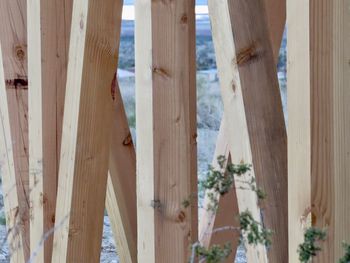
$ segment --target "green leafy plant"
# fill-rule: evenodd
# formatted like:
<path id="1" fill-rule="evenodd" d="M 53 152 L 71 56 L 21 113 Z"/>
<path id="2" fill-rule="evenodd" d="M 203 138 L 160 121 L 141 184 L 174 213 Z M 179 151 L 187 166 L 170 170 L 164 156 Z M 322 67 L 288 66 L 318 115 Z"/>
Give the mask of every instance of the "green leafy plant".
<path id="1" fill-rule="evenodd" d="M 305 263 L 310 262 L 311 258 L 315 256 L 316 256 L 319 251 L 321 251 L 321 247 L 319 245 L 320 242 L 325 240 L 326 238 L 326 231 L 318 228 L 310 227 L 305 231 L 304 236 L 304 241 L 303 243 L 299 245 L 298 250 L 299 258 L 300 262 Z"/>
<path id="2" fill-rule="evenodd" d="M 339 261 L 339 263 L 349 263 L 350 261 L 350 244 L 348 244 L 344 242 L 343 245 L 343 246 L 345 250 L 345 254 Z"/>
<path id="3" fill-rule="evenodd" d="M 226 243 L 224 246 L 214 245 L 208 249 L 204 247 L 199 245 L 195 247 L 195 253 L 199 258 L 200 262 L 205 260 L 208 263 L 218 263 L 223 261 L 231 254 L 232 250 L 232 248 L 231 243 Z"/>
<path id="4" fill-rule="evenodd" d="M 240 164 L 227 164 L 226 156 L 218 156 L 217 160 L 218 164 L 218 167 L 209 166 L 207 177 L 208 178 L 200 183 L 200 187 L 205 190 L 209 201 L 207 209 L 215 213 L 218 207 L 218 198 L 228 193 L 231 189 L 235 187 L 235 182 L 239 181 L 240 185 L 239 189 L 252 191 L 255 192 L 259 200 L 263 199 L 267 196 L 262 190 L 256 187 L 254 176 L 250 178 L 245 174 L 251 170 L 251 165 L 242 163 Z M 272 231 L 266 228 L 254 219 L 253 215 L 248 210 L 238 215 L 240 227 L 223 227 L 219 229 L 213 230 L 213 232 L 233 230 L 241 233 L 243 238 L 241 242 L 253 245 L 261 244 L 265 246 L 270 246 Z M 224 261 L 232 252 L 232 246 L 228 243 L 223 246 L 214 245 L 209 248 L 202 247 L 197 241 L 192 247 L 192 256 L 190 262 L 193 262 L 196 255 L 201 262 L 215 263 Z M 183 201 L 183 206 L 188 207 L 191 203 L 193 197 L 190 197 Z M 242 175 L 246 175 L 244 179 L 240 178 Z"/>
<path id="5" fill-rule="evenodd" d="M 244 237 L 245 235 L 248 243 L 248 244 L 259 245 L 257 244 L 262 244 L 266 246 L 270 246 L 271 244 L 271 239 L 272 231 L 263 227 L 260 223 L 255 220 L 254 219 L 251 213 L 247 210 L 247 211 L 241 213 L 239 217 L 241 231 Z"/>

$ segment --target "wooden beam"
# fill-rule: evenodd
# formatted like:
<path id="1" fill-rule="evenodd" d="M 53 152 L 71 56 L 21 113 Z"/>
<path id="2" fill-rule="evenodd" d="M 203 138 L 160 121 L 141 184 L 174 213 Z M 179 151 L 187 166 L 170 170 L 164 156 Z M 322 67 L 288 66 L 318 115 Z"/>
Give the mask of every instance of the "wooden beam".
<path id="1" fill-rule="evenodd" d="M 199 240 L 202 245 L 208 248 L 214 245 L 223 245 L 230 242 L 232 247 L 232 252 L 225 261 L 226 263 L 233 262 L 235 258 L 240 236 L 240 231 L 226 231 L 214 232 L 218 229 L 226 226 L 240 228 L 238 218 L 239 212 L 236 193 L 236 189 L 231 189 L 225 196 L 217 196 L 218 204 L 218 208 L 216 212 L 214 212 L 207 207 L 211 203 L 206 191 L 199 227 Z M 221 123 L 219 135 L 217 142 L 212 165 L 214 168 L 220 170 L 217 160 L 217 156 L 227 156 L 227 162 L 230 163 L 231 159 L 229 152 L 229 148 L 226 143 L 227 139 L 227 135 L 224 129 L 226 126 L 224 119 Z"/>
<path id="2" fill-rule="evenodd" d="M 31 233 L 30 237 L 32 250 L 36 255 L 35 262 L 51 262 L 53 235 L 45 236 L 54 226 L 60 149 L 64 100 L 67 70 L 69 37 L 70 33 L 72 6 L 72 0 L 59 1 L 48 1 L 32 0 L 27 2 L 28 34 L 28 62 L 29 84 L 29 151 L 31 215 L 30 222 Z"/>
<path id="3" fill-rule="evenodd" d="M 122 2 L 109 0 L 102 3 L 97 0 L 82 1 L 74 0 L 69 55 L 65 105 L 64 110 L 61 153 L 58 186 L 54 243 L 52 262 L 99 262 L 107 179 L 109 148 L 109 140 L 111 135 L 112 113 L 112 104 L 111 83 L 116 69 L 118 49 L 117 30 L 118 20 L 121 19 Z"/>
<path id="4" fill-rule="evenodd" d="M 350 69 L 349 65 L 350 49 L 350 39 L 348 33 L 350 29 L 350 1 L 313 1 L 307 2 L 299 1 L 288 1 L 288 106 L 289 164 L 289 231 L 290 235 L 289 244 L 290 262 L 297 260 L 297 246 L 302 242 L 307 218 L 312 218 L 312 224 L 317 227 L 327 228 L 327 238 L 315 262 L 337 262 L 343 253 L 341 244 L 343 240 L 350 242 L 350 228 L 348 224 L 350 215 L 348 201 L 350 197 L 348 189 L 350 182 L 349 174 L 350 166 L 350 108 L 349 104 L 350 94 Z"/>
<path id="5" fill-rule="evenodd" d="M 280 47 L 285 25 L 286 17 L 286 1 L 265 0 L 265 4 L 268 22 L 270 39 L 272 46 L 274 58 L 277 65 L 279 58 L 279 53 Z M 210 212 L 204 211 L 201 218 L 200 234 L 199 234 L 202 244 L 209 246 L 211 237 L 208 233 L 203 236 L 203 232 L 201 231 L 210 232 L 205 226 L 212 227 L 215 225 L 224 225 L 227 220 L 227 217 L 215 216 L 213 217 Z M 220 128 L 217 141 L 216 148 L 216 152 L 213 159 L 213 163 L 217 163 L 217 156 L 225 156 L 227 160 L 229 157 L 229 150 L 227 150 L 229 146 L 228 138 L 224 134 L 227 129 L 226 125 L 224 121 L 225 117 L 223 117 Z M 232 208 L 232 203 L 236 203 L 236 200 L 229 201 L 229 197 L 235 197 L 235 194 L 231 194 L 223 199 L 225 199 L 224 203 L 219 200 L 219 209 L 227 211 L 228 209 Z M 209 199 L 204 199 L 204 207 L 207 207 Z M 223 240 L 214 239 L 221 244 L 223 244 L 227 241 Z M 233 238 L 232 243 L 236 244 L 236 239 L 234 234 L 232 237 Z M 236 247 L 234 245 L 233 249 L 234 251 Z M 216 28 L 212 28 L 212 30 L 216 30 Z M 214 220 L 214 222 L 210 221 Z M 227 260 L 231 260 L 230 258 Z"/>
<path id="6" fill-rule="evenodd" d="M 187 208 L 183 207 L 182 202 L 197 193 L 196 144 L 196 117 L 195 54 L 195 17 L 194 10 L 195 2 L 191 0 L 167 1 L 157 1 L 141 0 L 136 2 L 136 107 L 137 117 L 137 151 L 138 223 L 138 254 L 139 262 L 187 262 L 190 257 L 190 244 L 197 241 L 197 204 L 196 197 L 191 206 Z"/>
<path id="7" fill-rule="evenodd" d="M 272 50 L 276 66 L 279 60 L 279 54 L 285 28 L 286 20 L 286 0 L 263 0 L 265 6 L 267 23 L 269 35 L 269 38 L 271 42 Z"/>
<path id="8" fill-rule="evenodd" d="M 115 80 L 113 84 L 114 92 L 114 102 L 113 121 L 112 125 L 110 146 L 109 167 L 109 174 L 107 188 L 106 204 L 107 212 L 109 216 L 116 243 L 119 258 L 122 263 L 137 263 L 137 222 L 136 199 L 136 155 L 131 135 L 126 116 L 122 99 L 119 88 L 118 82 Z"/>
<path id="9" fill-rule="evenodd" d="M 3 67 L 3 61 L 1 47 L 0 43 L 0 173 L 2 181 L 2 185 L 7 231 L 7 240 L 10 252 L 10 263 L 25 263 L 21 235 L 20 230 L 19 203 L 16 187 L 15 167 L 14 163 L 12 142 L 11 135 L 9 115 L 4 72 Z"/>
<path id="10" fill-rule="evenodd" d="M 288 194 L 289 248 L 289 262 L 299 261 L 299 257 L 297 253 L 298 245 L 302 243 L 304 239 L 304 232 L 308 226 L 306 221 L 311 209 L 311 180 L 310 176 L 311 170 L 311 130 L 310 79 L 310 39 L 309 18 L 309 2 L 298 0 L 296 1 L 287 1 L 288 5 L 287 9 L 288 15 L 287 25 L 288 29 L 287 35 L 288 39 L 288 70 L 287 68 L 288 106 Z"/>
<path id="11" fill-rule="evenodd" d="M 28 260 L 30 255 L 29 240 L 29 182 L 28 159 L 28 131 L 27 110 L 28 106 L 27 75 L 27 54 L 26 15 L 26 0 L 4 0 L 0 2 L 0 15 L 1 19 L 0 34 L 0 41 L 2 44 L 2 48 L 5 78 L 11 131 L 15 170 L 15 174 L 17 187 L 16 186 L 19 205 L 19 213 L 20 229 L 22 236 L 23 247 L 25 259 Z"/>
<path id="12" fill-rule="evenodd" d="M 268 195 L 268 202 L 262 206 L 262 211 L 265 225 L 274 230 L 275 234 L 272 239 L 273 246 L 268 253 L 269 262 L 287 262 L 287 242 L 284 237 L 287 230 L 287 160 L 286 135 L 282 107 L 278 85 L 277 76 L 270 42 L 268 37 L 268 31 L 264 6 L 260 2 L 246 1 L 224 1 L 209 1 L 209 10 L 212 22 L 214 43 L 216 51 L 226 119 L 230 136 L 229 140 L 233 163 L 245 162 L 252 163 L 258 184 Z M 256 203 L 256 196 L 238 191 L 237 195 L 240 211 L 250 209 L 258 222 L 262 219 Z M 265 248 L 260 246 L 256 249 L 248 247 L 248 260 L 264 262 L 266 254 Z M 285 215 L 282 219 L 276 220 L 281 214 Z"/>

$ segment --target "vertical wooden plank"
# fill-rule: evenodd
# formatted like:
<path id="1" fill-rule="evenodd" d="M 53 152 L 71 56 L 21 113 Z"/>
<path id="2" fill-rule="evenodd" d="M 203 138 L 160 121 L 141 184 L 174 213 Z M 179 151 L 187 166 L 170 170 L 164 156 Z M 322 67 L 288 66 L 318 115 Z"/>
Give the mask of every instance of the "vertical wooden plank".
<path id="1" fill-rule="evenodd" d="M 332 22 L 334 32 L 330 39 L 334 46 L 332 51 L 334 67 L 332 72 L 334 73 L 334 87 L 333 91 L 334 101 L 334 110 L 333 114 L 334 122 L 334 141 L 335 145 L 334 154 L 334 173 L 335 177 L 334 182 L 334 198 L 335 220 L 334 247 L 335 261 L 339 260 L 340 256 L 345 254 L 342 245 L 342 241 L 350 242 L 350 228 L 349 224 L 350 212 L 349 202 L 350 198 L 350 190 L 349 192 L 350 179 L 350 107 L 349 103 L 350 99 L 350 36 L 350 0 L 343 1 L 334 1 Z"/>
<path id="2" fill-rule="evenodd" d="M 153 101 L 152 90 L 153 86 L 152 73 L 152 39 L 151 0 L 137 0 L 135 3 L 135 52 L 136 94 L 136 122 L 137 146 L 136 150 L 137 160 L 137 215 L 137 228 L 138 238 L 137 242 L 138 256 L 141 262 L 155 262 L 155 214 L 152 204 L 152 200 L 155 200 L 154 169 L 154 147 L 153 124 Z M 144 121 L 140 121 L 141 117 Z"/>
<path id="3" fill-rule="evenodd" d="M 28 87 L 30 90 L 28 94 L 28 125 L 29 131 L 28 135 L 29 141 L 29 176 L 30 198 L 31 205 L 30 212 L 30 243 L 32 249 L 31 254 L 37 246 L 39 251 L 35 251 L 35 260 L 38 262 L 44 262 L 44 255 L 43 246 L 40 246 L 40 242 L 44 232 L 44 216 L 43 205 L 44 201 L 43 180 L 43 149 L 42 132 L 44 124 L 42 118 L 42 99 L 41 66 L 41 47 L 40 24 L 40 1 L 31 0 L 27 2 L 28 34 Z"/>
<path id="4" fill-rule="evenodd" d="M 114 92 L 114 100 L 113 121 L 111 129 L 111 134 L 109 164 L 109 174 L 107 186 L 106 207 L 110 220 L 115 239 L 119 258 L 121 262 L 128 263 L 137 262 L 137 222 L 136 199 L 136 156 L 124 108 L 122 99 L 117 81 L 115 80 L 113 84 Z"/>
<path id="5" fill-rule="evenodd" d="M 350 97 L 349 87 L 350 81 L 349 75 L 350 39 L 348 35 L 350 18 L 350 1 L 311 1 L 307 3 L 300 1 L 288 2 L 289 14 L 289 24 L 292 30 L 288 33 L 291 42 L 288 46 L 289 74 L 288 78 L 289 92 L 289 111 L 292 117 L 289 121 L 290 141 L 289 159 L 291 164 L 289 168 L 289 181 L 291 185 L 296 185 L 301 178 L 306 186 L 295 188 L 290 194 L 289 209 L 295 211 L 290 218 L 289 232 L 296 231 L 290 240 L 290 260 L 297 258 L 296 252 L 297 246 L 302 240 L 303 229 L 299 219 L 311 215 L 313 225 L 322 228 L 327 228 L 327 240 L 322 247 L 322 251 L 316 259 L 317 262 L 337 262 L 343 253 L 340 242 L 350 240 L 350 229 L 348 225 L 349 213 L 348 199 L 349 199 L 348 186 L 350 182 L 349 175 L 350 165 L 349 114 L 350 110 L 348 102 Z M 301 100 L 298 93 L 301 89 L 305 93 L 306 97 Z M 300 177 L 299 171 L 303 171 L 304 177 Z M 303 7 L 306 12 L 299 13 Z M 304 134 L 304 125 L 308 133 Z M 301 154 L 306 159 L 299 159 Z M 292 164 L 298 167 L 293 169 Z M 299 47 L 302 43 L 306 46 Z"/>
<path id="6" fill-rule="evenodd" d="M 1 48 L 0 44 L 0 173 L 2 180 L 2 186 L 4 202 L 4 207 L 6 219 L 7 233 L 8 231 L 7 240 L 10 251 L 10 263 L 18 263 L 25 262 L 24 257 L 21 234 L 20 232 L 19 201 L 16 189 L 15 167 L 14 163 L 12 142 L 8 106 L 4 73 L 3 66 L 3 61 Z"/>
<path id="7" fill-rule="evenodd" d="M 196 194 L 196 130 L 195 43 L 195 27 L 194 0 L 166 1 L 160 1 L 138 0 L 136 6 L 136 51 L 137 129 L 137 149 L 138 219 L 138 256 L 139 262 L 187 262 L 190 255 L 190 245 L 197 240 L 197 204 L 195 200 L 190 207 L 185 209 L 181 204 L 191 195 Z"/>
<path id="8" fill-rule="evenodd" d="M 102 3 L 97 0 L 82 1 L 74 0 L 69 55 L 61 150 L 56 212 L 54 243 L 52 262 L 99 262 L 107 179 L 109 148 L 109 143 L 112 119 L 112 103 L 111 84 L 117 63 L 118 46 L 117 33 L 118 18 L 120 19 L 122 7 L 121 1 L 106 1 Z"/>
<path id="9" fill-rule="evenodd" d="M 0 34 L 0 41 L 2 44 L 2 48 L 6 86 L 12 139 L 12 143 L 15 167 L 16 187 L 19 200 L 19 212 L 20 230 L 22 234 L 23 249 L 26 261 L 29 257 L 30 253 L 29 242 L 29 183 L 28 158 L 28 133 L 27 110 L 28 106 L 27 75 L 27 45 L 26 22 L 26 0 L 5 0 L 0 2 L 0 15 L 1 19 Z"/>
<path id="10" fill-rule="evenodd" d="M 262 215 L 265 226 L 273 229 L 275 233 L 272 239 L 273 247 L 268 251 L 269 262 L 282 262 L 287 261 L 288 241 L 284 238 L 287 231 L 287 159 L 286 136 L 281 102 L 272 50 L 268 35 L 265 9 L 263 3 L 250 1 L 211 1 L 208 8 L 211 13 L 212 27 L 217 29 L 213 33 L 222 90 L 226 120 L 230 134 L 230 149 L 234 163 L 242 161 L 253 164 L 258 185 L 267 193 L 269 201 L 262 205 Z M 259 209 L 256 204 L 256 197 L 242 194 L 239 190 L 237 194 L 240 211 L 250 209 L 257 220 L 261 220 Z M 257 261 L 262 262 L 265 248 L 261 247 L 254 251 L 254 248 L 248 249 L 248 257 L 253 262 Z"/>
<path id="11" fill-rule="evenodd" d="M 29 84 L 29 157 L 30 177 L 31 225 L 31 250 L 36 253 L 35 262 L 51 262 L 53 235 L 43 236 L 54 227 L 59 160 L 63 112 L 68 56 L 68 50 L 72 4 L 72 0 L 58 1 L 49 1 L 31 0 L 27 2 L 28 34 L 28 62 Z"/>
<path id="12" fill-rule="evenodd" d="M 311 182 L 310 178 L 311 166 L 311 136 L 310 112 L 311 108 L 310 102 L 310 46 L 309 27 L 304 25 L 309 25 L 309 1 L 297 0 L 287 1 L 288 53 L 287 73 L 288 101 L 288 194 L 289 248 L 289 262 L 298 262 L 297 248 L 303 241 L 303 233 L 307 226 L 305 221 L 311 210 Z"/>

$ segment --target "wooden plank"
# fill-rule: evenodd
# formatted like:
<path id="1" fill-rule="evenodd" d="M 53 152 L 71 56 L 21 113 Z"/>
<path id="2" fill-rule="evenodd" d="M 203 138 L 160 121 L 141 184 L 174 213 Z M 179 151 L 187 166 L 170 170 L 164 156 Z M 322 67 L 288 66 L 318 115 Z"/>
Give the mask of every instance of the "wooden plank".
<path id="1" fill-rule="evenodd" d="M 195 53 L 195 17 L 193 0 L 167 1 L 151 1 L 141 0 L 136 2 L 136 71 L 137 143 L 137 149 L 138 225 L 138 254 L 139 262 L 187 262 L 190 257 L 190 244 L 197 240 L 197 203 L 195 199 L 190 207 L 184 208 L 182 204 L 188 197 L 196 193 L 197 182 L 196 159 L 196 120 Z"/>
<path id="2" fill-rule="evenodd" d="M 239 232 L 226 231 L 213 234 L 216 229 L 227 226 L 239 228 L 239 225 L 234 216 L 238 216 L 239 212 L 236 193 L 236 189 L 231 189 L 231 191 L 224 196 L 217 196 L 218 204 L 218 209 L 215 214 L 211 209 L 207 209 L 211 202 L 206 191 L 203 203 L 203 207 L 200 215 L 199 228 L 199 240 L 202 245 L 208 248 L 216 244 L 223 245 L 230 241 L 232 247 L 232 252 L 225 262 L 233 262 L 235 258 L 236 252 L 238 246 L 240 234 Z M 225 156 L 227 160 L 232 161 L 229 152 L 229 146 L 227 143 L 226 124 L 224 118 L 221 123 L 216 145 L 212 166 L 217 169 L 220 169 L 217 160 L 217 156 Z"/>
<path id="3" fill-rule="evenodd" d="M 21 234 L 20 231 L 19 202 L 16 187 L 15 167 L 14 163 L 12 142 L 8 107 L 6 91 L 5 78 L 3 67 L 3 61 L 1 47 L 0 43 L 0 173 L 2 181 L 2 187 L 7 230 L 7 240 L 10 251 L 10 263 L 18 263 L 25 262 L 24 257 Z"/>
<path id="4" fill-rule="evenodd" d="M 216 232 L 218 228 L 233 227 L 239 229 L 238 217 L 239 212 L 236 193 L 236 189 L 231 189 L 228 193 L 223 196 L 217 196 L 218 204 L 218 210 L 215 212 L 207 208 L 211 201 L 208 197 L 207 191 L 205 195 L 201 217 L 199 224 L 199 240 L 202 245 L 208 248 L 214 245 L 223 245 L 229 242 L 232 247 L 232 252 L 227 258 L 225 262 L 233 262 L 235 258 L 240 236 L 240 231 L 224 231 Z M 224 119 L 221 123 L 220 129 L 213 160 L 212 165 L 215 169 L 220 169 L 217 160 L 217 156 L 227 156 L 228 163 L 232 161 L 229 152 L 229 147 L 227 144 L 227 135 L 224 129 L 226 126 Z"/>
<path id="5" fill-rule="evenodd" d="M 114 81 L 114 102 L 113 121 L 111 129 L 112 134 L 110 144 L 110 149 L 109 174 L 107 188 L 106 204 L 107 212 L 109 216 L 116 243 L 119 258 L 122 263 L 137 263 L 137 222 L 136 199 L 136 156 L 124 108 L 122 99 L 117 81 Z"/>
<path id="6" fill-rule="evenodd" d="M 290 190 L 289 203 L 290 217 L 289 232 L 295 232 L 290 238 L 290 261 L 297 258 L 296 252 L 297 246 L 302 240 L 304 220 L 299 220 L 308 216 L 312 217 L 312 224 L 321 228 L 327 228 L 328 238 L 322 247 L 322 251 L 315 260 L 319 262 L 337 262 L 343 253 L 341 242 L 350 240 L 350 229 L 347 223 L 349 218 L 349 210 L 348 201 L 350 197 L 348 187 L 350 180 L 348 175 L 350 168 L 349 151 L 350 147 L 349 132 L 350 128 L 349 119 L 350 108 L 348 102 L 350 98 L 349 86 L 350 82 L 349 72 L 350 39 L 348 35 L 350 27 L 350 1 L 314 1 L 307 3 L 300 1 L 288 1 L 289 22 L 288 36 L 291 41 L 288 45 L 288 54 L 289 66 L 288 70 L 289 140 L 289 177 L 290 187 L 298 185 L 298 187 Z M 302 91 L 304 95 L 301 99 L 298 93 Z M 301 179 L 304 185 L 299 187 Z"/>
<path id="7" fill-rule="evenodd" d="M 276 64 L 276 66 L 279 60 L 279 56 L 280 48 L 285 28 L 286 20 L 286 0 L 264 0 L 265 9 L 270 41 L 271 41 L 273 56 Z"/>
<path id="8" fill-rule="evenodd" d="M 62 129 L 63 110 L 68 58 L 68 50 L 70 30 L 70 24 L 72 9 L 72 0 L 58 1 L 48 1 L 32 0 L 27 2 L 28 34 L 28 62 L 29 84 L 29 156 L 30 178 L 30 201 L 32 205 L 30 223 L 31 232 L 30 239 L 32 251 L 35 252 L 35 262 L 50 262 L 52 254 L 53 235 L 44 236 L 54 227 L 60 146 Z"/>
<path id="9" fill-rule="evenodd" d="M 309 24 L 309 2 L 300 0 L 287 1 L 287 6 L 288 18 L 287 22 L 288 32 L 288 70 L 287 68 L 288 106 L 288 194 L 289 248 L 289 262 L 299 262 L 297 251 L 298 247 L 303 241 L 303 235 L 306 228 L 306 219 L 309 215 L 311 207 L 311 182 L 310 178 L 311 166 L 311 145 L 310 136 L 311 132 L 310 113 L 311 108 L 310 101 L 310 89 L 306 88 L 310 86 L 310 63 L 309 26 L 305 26 Z"/>
<path id="10" fill-rule="evenodd" d="M 71 1 L 60 2 L 50 1 L 28 1 L 28 52 L 29 74 L 29 123 L 31 190 L 30 197 L 32 205 L 31 228 L 31 248 L 36 251 L 36 262 L 47 262 L 51 260 L 53 236 L 45 237 L 44 245 L 40 245 L 44 235 L 54 226 L 57 183 L 61 131 L 60 127 L 62 122 L 67 63 L 71 8 Z M 38 170 L 41 176 L 37 174 Z"/>
<path id="11" fill-rule="evenodd" d="M 282 108 L 272 50 L 268 37 L 268 32 L 264 7 L 260 2 L 242 1 L 212 1 L 208 3 L 211 15 L 214 40 L 224 103 L 225 114 L 230 134 L 230 149 L 234 164 L 241 161 L 253 163 L 258 185 L 268 194 L 268 203 L 263 205 L 264 224 L 276 232 L 272 239 L 273 245 L 268 254 L 270 262 L 287 262 L 287 242 L 284 238 L 287 231 L 286 216 L 278 220 L 281 214 L 287 215 L 287 159 L 286 136 Z M 251 210 L 256 219 L 260 221 L 260 212 L 256 204 L 256 196 L 245 195 L 238 190 L 237 194 L 240 211 L 247 209 Z M 267 258 L 258 258 L 266 256 L 265 248 L 261 247 L 257 249 L 248 249 L 248 256 L 252 262 L 263 262 Z"/>
<path id="12" fill-rule="evenodd" d="M 285 24 L 286 18 L 286 1 L 265 0 L 265 4 L 267 16 L 269 30 L 269 34 L 272 46 L 273 53 L 276 64 L 277 64 L 279 57 L 279 52 Z M 200 233 L 199 234 L 202 244 L 209 245 L 208 241 L 212 239 L 207 233 L 204 237 L 201 231 L 210 232 L 205 225 L 208 226 L 213 227 L 213 225 L 220 225 L 222 226 L 231 219 L 231 214 L 223 213 L 216 214 L 213 218 L 210 212 L 205 211 L 201 216 L 202 223 L 199 229 Z M 216 145 L 216 152 L 214 155 L 213 163 L 217 163 L 217 156 L 225 156 L 227 160 L 230 152 L 227 150 L 229 146 L 228 138 L 224 134 L 226 130 L 226 125 L 224 121 L 225 117 L 223 117 L 220 128 Z M 226 210 L 232 207 L 232 203 L 236 203 L 238 201 L 236 200 L 227 201 L 230 199 L 227 196 L 224 203 L 220 203 L 219 199 L 219 206 L 221 210 Z M 235 235 L 230 235 L 233 239 L 233 244 L 236 244 L 235 239 Z M 204 207 L 207 207 L 207 198 L 204 201 Z M 221 245 L 227 241 L 221 240 Z M 231 247 L 235 251 L 236 247 Z M 212 30 L 216 30 L 216 28 L 212 28 Z M 230 194 L 230 198 L 234 196 Z M 213 220 L 216 222 L 209 222 Z M 216 239 L 218 243 L 220 241 Z M 231 261 L 231 258 L 227 259 Z"/>
<path id="13" fill-rule="evenodd" d="M 22 239 L 25 258 L 27 261 L 30 255 L 29 240 L 29 182 L 28 159 L 28 130 L 27 113 L 28 103 L 27 80 L 27 46 L 26 23 L 26 0 L 5 0 L 0 2 L 0 16 L 2 22 L 0 28 L 0 40 L 2 47 L 5 77 L 12 139 L 12 143 L 15 167 L 16 187 L 19 200 L 19 210 L 20 230 L 22 234 Z"/>
<path id="14" fill-rule="evenodd" d="M 55 230 L 52 262 L 99 262 L 107 179 L 109 147 L 109 142 L 112 120 L 112 107 L 111 84 L 117 63 L 118 46 L 117 33 L 118 18 L 120 19 L 122 7 L 122 2 L 109 0 L 102 3 L 97 0 L 82 1 L 74 0 L 73 9 L 65 103 L 57 199 Z"/>

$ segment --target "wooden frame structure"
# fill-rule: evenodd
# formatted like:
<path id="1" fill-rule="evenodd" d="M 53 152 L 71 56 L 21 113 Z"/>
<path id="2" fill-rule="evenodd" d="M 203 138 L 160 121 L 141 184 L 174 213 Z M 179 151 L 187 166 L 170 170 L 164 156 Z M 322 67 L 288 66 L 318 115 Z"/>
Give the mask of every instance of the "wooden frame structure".
<path id="1" fill-rule="evenodd" d="M 137 147 L 133 144 L 115 72 L 117 67 L 123 0 L 51 0 L 1 0 L 0 5 L 0 162 L 8 236 L 12 263 L 31 262 L 99 262 L 104 209 L 109 215 L 121 262 L 187 262 L 191 254 L 190 246 L 199 240 L 204 246 L 230 241 L 237 246 L 239 234 L 211 234 L 215 228 L 232 223 L 232 215 L 249 209 L 257 221 L 273 230 L 272 246 L 247 246 L 247 262 L 298 262 L 297 247 L 302 241 L 305 229 L 309 224 L 328 228 L 329 236 L 316 262 L 334 262 L 341 256 L 341 240 L 350 241 L 349 211 L 348 206 L 350 134 L 350 76 L 349 58 L 350 54 L 350 2 L 335 0 L 306 1 L 294 0 L 280 1 L 272 0 L 209 0 L 208 4 L 224 109 L 213 165 L 220 154 L 233 163 L 251 163 L 253 168 L 250 175 L 256 178 L 256 185 L 267 193 L 269 199 L 258 206 L 256 194 L 240 189 L 241 181 L 235 181 L 236 189 L 219 201 L 220 211 L 215 214 L 205 211 L 201 216 L 198 230 L 197 194 L 195 28 L 195 0 L 135 0 L 135 24 Z M 288 156 L 287 151 L 287 136 L 276 72 L 279 50 L 287 13 L 288 17 Z M 192 201 L 189 207 L 183 207 L 183 201 L 190 197 Z M 231 263 L 235 255 L 235 250 L 226 261 Z"/>

